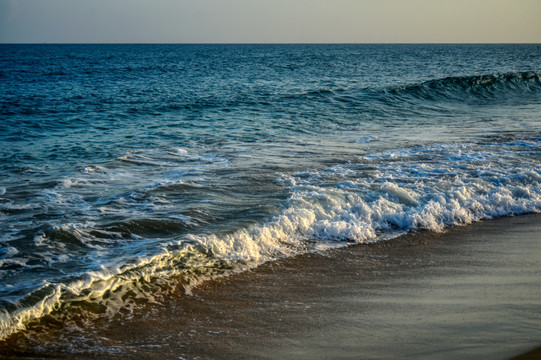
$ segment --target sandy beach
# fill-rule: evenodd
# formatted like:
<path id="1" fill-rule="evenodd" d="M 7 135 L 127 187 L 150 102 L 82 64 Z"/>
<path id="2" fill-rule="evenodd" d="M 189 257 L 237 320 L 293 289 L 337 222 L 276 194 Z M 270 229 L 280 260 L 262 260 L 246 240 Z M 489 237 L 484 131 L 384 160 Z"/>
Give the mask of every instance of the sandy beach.
<path id="1" fill-rule="evenodd" d="M 73 324 L 62 324 L 38 334 L 19 333 L 0 345 L 0 357 L 4 359 L 76 358 L 87 359 L 323 359 L 538 359 L 540 350 L 530 352 L 541 343 L 541 219 L 538 214 L 498 219 L 450 229 L 441 235 L 429 232 L 416 233 L 374 245 L 358 245 L 319 254 L 310 254 L 262 265 L 254 270 L 206 282 L 193 290 L 193 295 L 175 294 L 160 305 L 150 305 L 130 319 L 117 319 L 113 322 L 88 324 L 84 327 Z"/>

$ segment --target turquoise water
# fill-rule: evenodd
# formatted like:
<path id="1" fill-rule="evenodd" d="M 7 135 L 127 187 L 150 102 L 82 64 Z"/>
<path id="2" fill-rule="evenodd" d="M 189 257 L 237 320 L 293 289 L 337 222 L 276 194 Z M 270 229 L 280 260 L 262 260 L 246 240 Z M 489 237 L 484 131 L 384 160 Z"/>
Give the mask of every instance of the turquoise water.
<path id="1" fill-rule="evenodd" d="M 436 231 L 489 218 L 541 211 L 541 45 L 0 45 L 0 280 L 1 336 L 6 336 L 33 320 L 59 310 L 68 312 L 77 304 L 98 304 L 102 316 L 132 309 L 140 299 L 150 300 L 174 286 L 179 276 L 192 284 L 216 273 L 249 267 L 286 256 L 355 243 L 381 241 L 408 231 L 427 229 Z"/>

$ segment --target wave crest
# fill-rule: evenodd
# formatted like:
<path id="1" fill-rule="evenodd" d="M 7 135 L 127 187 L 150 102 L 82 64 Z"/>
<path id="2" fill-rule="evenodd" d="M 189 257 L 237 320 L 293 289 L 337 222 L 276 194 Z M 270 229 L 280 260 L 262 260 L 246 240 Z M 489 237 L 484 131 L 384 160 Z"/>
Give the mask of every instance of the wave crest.
<path id="1" fill-rule="evenodd" d="M 9 303 L 6 311 L 0 314 L 0 339 L 22 328 L 28 322 L 77 304 L 84 304 L 88 309 L 97 304 L 107 316 L 119 311 L 135 307 L 140 300 L 153 301 L 176 286 L 190 285 L 203 279 L 301 253 L 356 243 L 366 243 L 384 240 L 408 232 L 422 229 L 441 231 L 450 226 L 467 224 L 484 219 L 541 211 L 541 174 L 539 163 L 540 137 L 511 140 L 503 139 L 471 144 L 441 144 L 385 151 L 360 157 L 352 161 L 317 170 L 279 174 L 275 181 L 289 188 L 289 196 L 280 213 L 262 223 L 256 223 L 229 232 L 191 233 L 183 225 L 177 238 L 166 243 L 159 239 L 124 243 L 129 249 L 120 249 L 111 254 L 110 265 L 81 274 L 77 277 L 44 286 L 24 299 Z M 147 220 L 143 222 L 116 224 L 109 230 L 113 232 L 132 232 L 144 227 L 154 228 L 159 223 Z M 88 237 L 92 229 L 62 228 L 63 233 Z M 122 257 L 124 253 L 145 254 L 136 258 Z M 179 231 L 176 223 L 171 232 Z"/>
<path id="2" fill-rule="evenodd" d="M 495 100 L 501 101 L 507 99 L 511 96 L 513 101 L 519 99 L 526 94 L 533 94 L 537 100 L 541 100 L 539 96 L 541 93 L 541 72 L 519 72 L 517 73 L 455 77 L 448 77 L 441 79 L 432 80 L 408 86 L 393 88 L 387 91 L 389 95 L 402 97 L 403 96 L 416 98 L 424 100 L 443 101 L 441 100 L 456 101 Z"/>

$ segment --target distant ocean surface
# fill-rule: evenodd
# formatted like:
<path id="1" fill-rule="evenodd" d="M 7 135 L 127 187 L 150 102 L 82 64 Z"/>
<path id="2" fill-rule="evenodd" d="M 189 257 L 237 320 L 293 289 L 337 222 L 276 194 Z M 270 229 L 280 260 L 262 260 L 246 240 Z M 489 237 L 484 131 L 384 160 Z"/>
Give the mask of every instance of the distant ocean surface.
<path id="1" fill-rule="evenodd" d="M 0 339 L 44 317 L 68 318 L 71 314 L 91 318 L 129 313 L 138 303 L 156 300 L 176 287 L 189 287 L 203 279 L 296 254 L 358 243 L 379 242 L 410 231 L 425 229 L 436 231 L 489 218 L 541 212 L 541 45 L 0 45 Z"/>

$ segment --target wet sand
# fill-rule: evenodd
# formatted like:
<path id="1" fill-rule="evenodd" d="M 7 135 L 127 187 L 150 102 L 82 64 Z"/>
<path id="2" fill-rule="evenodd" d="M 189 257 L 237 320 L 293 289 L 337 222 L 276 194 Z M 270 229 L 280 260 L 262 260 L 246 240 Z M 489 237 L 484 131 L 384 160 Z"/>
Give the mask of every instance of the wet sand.
<path id="1" fill-rule="evenodd" d="M 262 265 L 254 270 L 207 282 L 194 289 L 192 296 L 176 293 L 160 305 L 149 305 L 132 318 L 83 325 L 65 324 L 34 335 L 19 333 L 0 345 L 0 358 L 34 359 L 38 358 L 85 359 L 509 359 L 540 359 L 541 328 L 541 215 L 527 215 L 499 219 L 451 229 L 443 234 L 425 232 L 404 236 L 385 243 L 353 246 L 320 254 L 311 254 Z"/>

